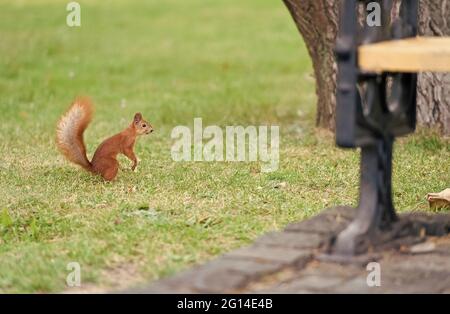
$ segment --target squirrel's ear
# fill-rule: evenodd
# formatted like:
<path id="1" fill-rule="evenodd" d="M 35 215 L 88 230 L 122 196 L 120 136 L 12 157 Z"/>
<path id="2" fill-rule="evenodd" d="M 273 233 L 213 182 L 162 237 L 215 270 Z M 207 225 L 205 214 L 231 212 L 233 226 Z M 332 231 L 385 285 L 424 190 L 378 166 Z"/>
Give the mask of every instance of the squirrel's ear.
<path id="1" fill-rule="evenodd" d="M 141 121 L 142 119 L 142 114 L 140 113 L 136 113 L 134 117 L 134 122 L 137 123 Z"/>

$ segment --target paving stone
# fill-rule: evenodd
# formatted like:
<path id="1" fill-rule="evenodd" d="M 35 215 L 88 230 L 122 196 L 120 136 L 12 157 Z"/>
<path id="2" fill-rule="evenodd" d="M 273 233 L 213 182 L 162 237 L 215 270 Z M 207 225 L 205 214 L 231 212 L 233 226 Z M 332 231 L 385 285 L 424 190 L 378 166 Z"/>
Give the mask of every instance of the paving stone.
<path id="1" fill-rule="evenodd" d="M 302 276 L 320 276 L 339 277 L 347 280 L 362 274 L 366 273 L 365 267 L 362 267 L 351 264 L 345 264 L 345 265 L 334 263 L 325 263 L 321 262 L 314 265 L 313 263 L 302 271 Z"/>
<path id="2" fill-rule="evenodd" d="M 401 293 L 424 293 L 425 291 L 432 292 L 436 292 L 434 286 L 430 287 L 427 281 L 428 278 L 422 274 L 416 275 L 418 274 L 404 273 L 401 274 L 397 273 L 389 273 L 385 271 L 382 271 L 381 278 L 381 285 L 380 289 L 382 293 L 392 293 L 396 294 Z"/>
<path id="3" fill-rule="evenodd" d="M 288 248 L 301 249 L 307 249 L 318 248 L 322 244 L 324 240 L 323 236 L 315 233 L 295 232 L 273 232 L 265 235 L 259 238 L 255 243 L 258 244 Z"/>
<path id="4" fill-rule="evenodd" d="M 156 284 L 156 285 L 160 284 L 165 291 L 172 289 L 176 292 L 183 293 L 197 292 L 208 293 L 225 293 L 243 287 L 248 281 L 248 276 L 243 273 L 240 273 L 227 268 L 223 268 L 221 264 L 212 262 L 184 272 L 171 278 L 165 279 Z M 154 290 L 154 287 L 150 286 L 149 290 Z"/>
<path id="5" fill-rule="evenodd" d="M 232 270 L 221 268 L 217 268 L 213 267 L 213 268 L 202 269 L 202 271 L 198 272 L 192 276 L 192 286 L 200 292 L 211 293 L 222 293 L 231 292 L 234 290 L 244 287 L 248 281 L 248 277 L 244 274 L 232 271 Z"/>
<path id="6" fill-rule="evenodd" d="M 196 291 L 185 286 L 176 286 L 168 284 L 164 281 L 159 281 L 148 286 L 138 287 L 119 293 L 136 294 L 191 294 L 196 293 Z"/>
<path id="7" fill-rule="evenodd" d="M 387 261 L 382 261 L 380 265 L 381 267 L 382 287 L 384 292 L 391 293 L 439 293 L 450 287 L 450 275 L 449 260 L 448 256 L 441 256 L 434 254 L 427 255 L 403 256 L 403 259 L 396 257 Z"/>
<path id="8" fill-rule="evenodd" d="M 195 293 L 196 291 L 190 285 L 191 283 L 190 276 L 198 270 L 195 268 L 190 270 L 182 272 L 174 276 L 168 278 L 162 279 L 145 286 L 136 287 L 128 290 L 124 293 L 140 294 L 145 293 L 160 293 L 167 294 L 190 293 Z"/>
<path id="9" fill-rule="evenodd" d="M 364 273 L 365 269 L 351 265 L 343 265 L 331 263 L 323 263 L 313 262 L 296 274 L 294 278 L 266 289 L 265 291 L 279 293 L 328 293 L 338 291 L 340 286 L 346 282 L 351 280 L 355 277 Z"/>
<path id="10" fill-rule="evenodd" d="M 302 276 L 288 283 L 285 283 L 279 286 L 277 290 L 282 291 L 286 293 L 290 292 L 297 293 L 297 291 L 304 291 L 323 292 L 334 287 L 343 283 L 344 278 L 340 277 L 324 276 L 320 275 L 308 275 L 306 276 Z"/>
<path id="11" fill-rule="evenodd" d="M 298 250 L 285 248 L 273 247 L 258 245 L 253 245 L 253 246 L 242 248 L 234 251 L 225 255 L 227 257 L 233 258 L 237 258 L 252 259 L 256 261 L 267 262 L 272 262 L 279 263 L 285 266 L 295 266 L 300 267 L 310 260 L 312 256 L 312 251 L 308 250 Z"/>
<path id="12" fill-rule="evenodd" d="M 247 259 L 224 257 L 224 258 L 217 260 L 213 262 L 215 267 L 227 269 L 235 272 L 243 274 L 250 278 L 256 278 L 270 274 L 275 272 L 279 270 L 283 267 L 283 263 L 273 262 L 259 262 L 252 260 L 247 260 Z"/>
<path id="13" fill-rule="evenodd" d="M 382 269 L 389 269 L 393 271 L 399 273 L 404 272 L 406 273 L 411 271 L 416 273 L 423 272 L 423 273 L 436 272 L 443 274 L 448 274 L 450 277 L 450 257 L 436 254 L 407 255 L 399 255 L 392 256 L 388 259 L 382 259 L 381 264 Z"/>
<path id="14" fill-rule="evenodd" d="M 382 293 L 382 288 L 376 286 L 372 287 L 367 284 L 367 276 L 358 276 L 358 277 L 345 281 L 334 289 L 330 290 L 329 292 L 341 294 L 345 294 L 349 293 L 356 294 Z"/>
<path id="15" fill-rule="evenodd" d="M 329 235 L 338 232 L 342 230 L 346 227 L 356 214 L 357 209 L 350 207 L 334 207 L 336 208 L 328 209 L 314 217 L 307 220 L 296 223 L 291 224 L 286 227 L 285 231 L 296 232 L 300 231 L 302 232 L 313 233 L 317 233 Z"/>
<path id="16" fill-rule="evenodd" d="M 258 291 L 250 291 L 250 293 L 255 294 L 312 294 L 317 293 L 317 292 L 310 290 L 305 289 L 300 287 L 298 290 L 285 290 L 281 289 L 278 287 L 274 287 L 270 288 Z"/>
<path id="17" fill-rule="evenodd" d="M 441 293 L 450 287 L 450 282 L 449 278 L 442 274 L 437 272 L 414 272 L 390 273 L 384 272 L 384 275 L 382 272 L 382 284 L 381 286 L 383 293 Z"/>

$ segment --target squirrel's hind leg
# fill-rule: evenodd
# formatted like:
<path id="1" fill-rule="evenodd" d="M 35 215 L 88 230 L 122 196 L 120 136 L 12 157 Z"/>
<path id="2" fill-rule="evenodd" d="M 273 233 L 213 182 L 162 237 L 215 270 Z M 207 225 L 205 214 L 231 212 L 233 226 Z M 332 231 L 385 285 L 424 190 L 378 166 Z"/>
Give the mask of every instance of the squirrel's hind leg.
<path id="1" fill-rule="evenodd" d="M 105 180 L 109 181 L 113 181 L 115 178 L 118 172 L 118 167 L 114 167 L 107 170 L 103 173 L 102 172 L 102 176 Z"/>
<path id="2" fill-rule="evenodd" d="M 119 166 L 118 161 L 114 159 L 110 158 L 106 159 L 108 160 L 103 160 L 100 165 L 94 166 L 95 170 L 95 172 L 99 173 L 106 181 L 110 181 L 114 180 L 117 175 Z"/>
<path id="3" fill-rule="evenodd" d="M 113 166 L 107 169 L 102 174 L 102 176 L 105 180 L 110 181 L 114 180 L 117 175 L 118 171 L 118 165 L 116 161 L 116 164 Z"/>

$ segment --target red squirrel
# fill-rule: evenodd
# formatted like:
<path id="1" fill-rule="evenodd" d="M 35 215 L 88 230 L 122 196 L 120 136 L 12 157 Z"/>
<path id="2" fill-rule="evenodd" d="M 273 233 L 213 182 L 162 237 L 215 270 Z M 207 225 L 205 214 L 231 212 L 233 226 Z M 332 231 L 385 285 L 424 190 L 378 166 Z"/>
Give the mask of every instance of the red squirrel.
<path id="1" fill-rule="evenodd" d="M 132 122 L 125 130 L 103 141 L 97 149 L 91 161 L 87 159 L 85 144 L 83 138 L 83 134 L 92 119 L 93 109 L 93 105 L 89 98 L 81 97 L 77 97 L 66 113 L 60 119 L 57 125 L 56 142 L 59 149 L 68 160 L 80 166 L 91 173 L 101 175 L 105 180 L 110 181 L 114 180 L 117 174 L 119 166 L 117 159 L 117 155 L 121 153 L 128 157 L 133 163 L 131 168 L 134 172 L 138 162 L 133 149 L 138 136 L 152 133 L 153 129 L 152 125 L 143 119 L 141 113 L 136 113 Z"/>

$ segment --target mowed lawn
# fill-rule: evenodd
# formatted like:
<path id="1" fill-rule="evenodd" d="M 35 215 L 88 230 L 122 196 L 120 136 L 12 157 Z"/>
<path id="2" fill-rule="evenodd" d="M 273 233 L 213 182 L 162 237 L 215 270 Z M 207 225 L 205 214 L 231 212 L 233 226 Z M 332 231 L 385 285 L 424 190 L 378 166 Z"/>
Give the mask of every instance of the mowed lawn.
<path id="1" fill-rule="evenodd" d="M 283 228 L 287 223 L 309 217 L 328 207 L 341 204 L 355 205 L 357 201 L 359 174 L 359 156 L 357 151 L 341 150 L 334 147 L 332 134 L 314 129 L 315 97 L 311 63 L 301 39 L 282 1 L 262 0 L 207 0 L 123 1 L 79 0 L 82 9 L 81 28 L 69 28 L 66 24 L 66 1 L 46 0 L 12 1 L 0 0 L 0 292 L 28 292 L 103 291 L 121 289 L 166 276 L 250 242 L 262 233 Z M 96 114 L 85 136 L 90 157 L 101 140 L 125 128 L 138 110 L 156 127 L 153 134 L 139 140 L 136 152 L 141 161 L 137 172 L 131 172 L 129 160 L 120 157 L 122 168 L 115 183 L 107 183 L 82 171 L 65 161 L 57 151 L 54 143 L 56 122 L 76 95 L 90 95 L 95 102 Z M 194 117 L 201 117 L 204 125 L 279 125 L 281 136 L 279 170 L 271 173 L 261 173 L 259 162 L 173 162 L 171 156 L 171 130 L 178 125 L 192 126 Z M 450 187 L 450 142 L 429 131 L 421 131 L 416 135 L 400 140 L 395 147 L 394 191 L 397 210 L 429 210 L 424 195 Z M 74 289 L 66 287 L 67 266 L 71 261 L 81 264 L 82 287 Z"/>

